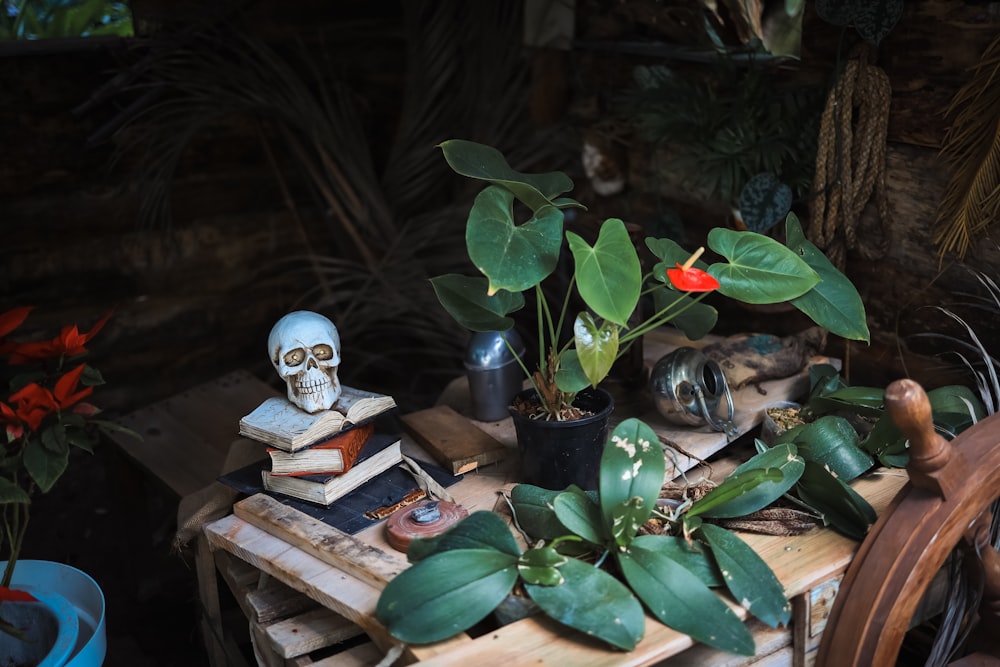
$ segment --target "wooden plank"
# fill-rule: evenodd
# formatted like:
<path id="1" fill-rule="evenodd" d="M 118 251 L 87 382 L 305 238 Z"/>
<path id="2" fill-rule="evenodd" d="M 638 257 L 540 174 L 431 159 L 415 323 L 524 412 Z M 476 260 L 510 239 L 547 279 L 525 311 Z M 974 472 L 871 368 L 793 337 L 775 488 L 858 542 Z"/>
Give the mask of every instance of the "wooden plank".
<path id="1" fill-rule="evenodd" d="M 346 572 L 379 589 L 405 568 L 405 562 L 303 513 L 265 494 L 256 494 L 233 505 L 234 515 L 315 557 Z"/>
<path id="2" fill-rule="evenodd" d="M 441 465 L 453 474 L 461 474 L 506 458 L 513 450 L 491 436 L 446 404 L 433 407 L 404 415 L 399 418 L 408 434 Z"/>
<path id="3" fill-rule="evenodd" d="M 273 580 L 268 586 L 248 591 L 246 601 L 250 619 L 262 624 L 310 610 L 316 607 L 317 603 L 308 597 L 279 581 Z"/>
<path id="4" fill-rule="evenodd" d="M 325 607 L 332 610 L 359 625 L 383 653 L 398 649 L 399 644 L 375 618 L 374 613 L 380 591 L 369 584 L 331 566 L 327 563 L 292 546 L 233 515 L 229 515 L 204 526 L 204 532 L 209 544 L 214 548 L 221 548 L 310 597 Z M 462 634 L 454 638 L 428 646 L 406 646 L 404 652 L 406 660 L 413 662 L 451 651 L 456 646 L 468 641 L 468 635 Z"/>
<path id="5" fill-rule="evenodd" d="M 761 667 L 762 661 L 776 654 L 782 655 L 784 649 L 789 648 L 792 642 L 791 631 L 787 628 L 771 628 L 756 619 L 751 619 L 746 623 L 755 641 L 755 652 L 753 656 L 742 656 L 699 644 L 663 662 L 663 667 Z"/>
<path id="6" fill-rule="evenodd" d="M 384 656 L 372 642 L 366 642 L 352 647 L 333 655 L 314 661 L 294 666 L 297 667 L 368 667 L 379 664 Z"/>
<path id="7" fill-rule="evenodd" d="M 221 472 L 229 444 L 238 437 L 238 419 L 258 405 L 265 398 L 276 393 L 271 387 L 245 371 L 237 371 L 214 381 L 200 385 L 163 401 L 142 408 L 122 417 L 117 422 L 141 434 L 142 441 L 122 434 L 110 434 L 110 438 L 127 457 L 181 498 L 212 483 Z"/>
<path id="8" fill-rule="evenodd" d="M 264 626 L 263 631 L 274 651 L 284 658 L 292 658 L 325 648 L 363 634 L 363 630 L 356 624 L 326 608 L 319 608 Z"/>

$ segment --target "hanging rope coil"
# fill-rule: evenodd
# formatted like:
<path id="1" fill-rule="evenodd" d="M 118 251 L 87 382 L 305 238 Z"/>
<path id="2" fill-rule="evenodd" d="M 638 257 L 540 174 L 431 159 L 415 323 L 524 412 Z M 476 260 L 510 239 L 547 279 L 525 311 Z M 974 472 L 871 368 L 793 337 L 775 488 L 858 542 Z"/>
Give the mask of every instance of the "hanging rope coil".
<path id="1" fill-rule="evenodd" d="M 822 249 L 840 270 L 844 268 L 847 250 L 858 251 L 867 259 L 875 259 L 882 256 L 888 246 L 888 225 L 890 219 L 885 184 L 885 151 L 891 88 L 888 78 L 883 70 L 869 62 L 870 46 L 863 43 L 855 47 L 841 76 L 829 93 L 821 121 L 814 184 L 817 194 L 812 205 L 810 239 Z M 867 238 L 860 240 L 858 229 L 862 213 L 873 195 L 882 227 L 878 240 Z"/>

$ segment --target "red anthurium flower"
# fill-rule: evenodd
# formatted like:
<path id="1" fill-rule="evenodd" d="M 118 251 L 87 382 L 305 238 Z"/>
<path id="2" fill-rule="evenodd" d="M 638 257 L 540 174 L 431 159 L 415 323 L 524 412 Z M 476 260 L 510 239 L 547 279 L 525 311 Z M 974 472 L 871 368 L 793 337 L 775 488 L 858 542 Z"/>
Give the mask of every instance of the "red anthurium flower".
<path id="1" fill-rule="evenodd" d="M 77 392 L 79 380 L 85 368 L 85 364 L 81 364 L 72 370 L 66 373 L 56 382 L 53 393 L 54 398 L 60 409 L 67 409 L 82 399 L 90 395 L 93 391 L 93 387 L 85 387 Z"/>
<path id="2" fill-rule="evenodd" d="M 682 291 L 691 292 L 709 292 L 720 288 L 720 283 L 712 276 L 706 272 L 692 266 L 698 257 L 705 251 L 701 246 L 683 265 L 677 263 L 676 268 L 667 270 L 667 276 L 673 286 Z"/>
<path id="3" fill-rule="evenodd" d="M 71 357 L 86 352 L 85 344 L 102 329 L 110 317 L 110 311 L 85 334 L 79 333 L 77 325 L 69 325 L 63 328 L 60 335 L 49 341 L 35 342 L 16 344 L 10 352 L 9 363 L 13 365 L 19 365 L 41 360 L 63 356 Z"/>
<path id="4" fill-rule="evenodd" d="M 51 392 L 36 383 L 31 383 L 9 397 L 10 402 L 14 404 L 17 417 L 32 431 L 37 430 L 44 418 L 59 407 Z"/>

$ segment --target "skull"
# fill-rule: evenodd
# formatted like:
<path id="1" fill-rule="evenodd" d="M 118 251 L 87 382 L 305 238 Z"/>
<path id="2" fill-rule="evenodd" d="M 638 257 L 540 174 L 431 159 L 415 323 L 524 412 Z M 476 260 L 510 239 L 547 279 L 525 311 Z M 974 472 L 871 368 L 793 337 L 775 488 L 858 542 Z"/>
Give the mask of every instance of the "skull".
<path id="1" fill-rule="evenodd" d="M 295 311 L 285 315 L 273 326 L 268 339 L 269 357 L 277 372 L 287 384 L 287 397 L 293 404 L 310 413 L 314 413 L 331 408 L 340 396 L 341 387 L 337 374 L 341 359 L 341 346 L 338 330 L 329 319 L 318 313 L 307 311 Z"/>

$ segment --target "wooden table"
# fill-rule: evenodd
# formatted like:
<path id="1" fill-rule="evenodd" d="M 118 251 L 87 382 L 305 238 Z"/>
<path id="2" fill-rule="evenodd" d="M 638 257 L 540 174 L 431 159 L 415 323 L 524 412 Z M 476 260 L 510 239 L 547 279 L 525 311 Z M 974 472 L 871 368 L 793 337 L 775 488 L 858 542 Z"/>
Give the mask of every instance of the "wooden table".
<path id="1" fill-rule="evenodd" d="M 235 503 L 232 514 L 204 526 L 204 534 L 230 587 L 239 587 L 232 573 L 234 564 L 251 565 L 259 581 L 276 581 L 289 591 L 298 591 L 307 602 L 318 604 L 328 638 L 364 633 L 371 643 L 363 645 L 369 656 L 401 653 L 399 664 L 446 665 L 488 664 L 615 665 L 718 665 L 753 664 L 746 660 L 696 645 L 690 638 L 648 617 L 645 637 L 634 650 L 626 653 L 605 648 L 542 616 L 525 619 L 475 638 L 466 634 L 429 646 L 399 646 L 373 616 L 381 588 L 407 565 L 405 556 L 388 546 L 381 522 L 351 537 L 260 493 Z M 750 619 L 760 658 L 768 657 L 769 664 L 809 664 L 839 581 L 859 544 L 830 530 L 818 529 L 793 538 L 742 534 L 772 568 L 793 603 L 793 627 L 773 630 Z M 472 471 L 448 490 L 470 512 L 480 509 L 506 511 L 498 492 L 516 484 L 516 456 Z M 669 440 L 701 460 L 718 453 L 728 444 L 725 436 L 708 428 L 668 427 L 650 406 L 625 405 L 617 420 L 637 413 Z M 794 377 L 765 383 L 761 388 L 749 387 L 736 393 L 736 422 L 742 433 L 748 433 L 759 423 L 761 410 L 769 403 L 796 397 L 806 390 L 805 372 Z M 906 480 L 904 471 L 884 471 L 855 482 L 855 488 L 880 512 Z M 469 414 L 467 391 L 461 378 L 445 391 L 441 400 L 461 413 Z M 508 419 L 497 422 L 472 422 L 509 447 L 514 447 L 513 428 Z M 651 337 L 646 346 L 646 360 L 652 363 L 677 343 L 669 337 Z M 427 456 L 409 436 L 403 436 L 404 451 L 420 459 Z M 271 649 L 288 659 L 291 651 L 272 638 Z M 690 469 L 698 461 L 678 459 L 676 472 Z M 327 664 L 300 654 L 295 665 Z M 347 654 L 329 664 L 350 664 Z M 298 635 L 311 626 L 304 620 Z M 259 661 L 270 664 L 269 659 L 258 654 Z M 345 622 L 354 633 L 342 630 Z M 261 635 L 269 629 L 260 625 Z"/>

